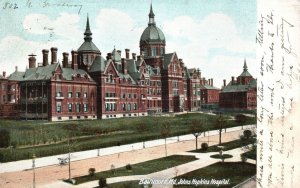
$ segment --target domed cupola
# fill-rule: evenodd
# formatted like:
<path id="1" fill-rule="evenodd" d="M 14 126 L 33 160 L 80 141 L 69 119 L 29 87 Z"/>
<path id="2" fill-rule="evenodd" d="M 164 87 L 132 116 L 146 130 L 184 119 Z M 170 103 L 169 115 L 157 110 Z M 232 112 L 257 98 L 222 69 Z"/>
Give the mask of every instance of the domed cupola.
<path id="1" fill-rule="evenodd" d="M 155 15 L 152 8 L 152 3 L 150 7 L 149 20 L 148 27 L 145 29 L 141 36 L 140 41 L 140 49 L 141 53 L 144 53 L 144 57 L 146 58 L 160 56 L 164 54 L 165 52 L 165 48 L 166 42 L 165 37 L 162 31 L 156 26 L 155 19 L 154 20 Z"/>

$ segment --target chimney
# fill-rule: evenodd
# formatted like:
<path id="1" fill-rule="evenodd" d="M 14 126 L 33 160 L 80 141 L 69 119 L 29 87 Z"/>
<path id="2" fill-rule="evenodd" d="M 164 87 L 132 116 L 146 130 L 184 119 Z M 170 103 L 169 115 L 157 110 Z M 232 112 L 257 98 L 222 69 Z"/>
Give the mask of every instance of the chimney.
<path id="1" fill-rule="evenodd" d="M 223 82 L 224 88 L 226 85 L 226 79 L 224 79 Z"/>
<path id="2" fill-rule="evenodd" d="M 137 57 L 137 60 L 141 60 L 141 56 L 139 54 Z"/>
<path id="3" fill-rule="evenodd" d="M 180 65 L 182 68 L 184 65 L 183 60 L 181 59 L 179 59 Z"/>
<path id="4" fill-rule="evenodd" d="M 42 50 L 43 56 L 43 66 L 47 66 L 48 64 L 48 56 L 49 50 L 45 49 Z"/>
<path id="5" fill-rule="evenodd" d="M 125 59 L 123 58 L 121 59 L 122 67 L 122 72 L 123 74 L 127 74 L 127 64 Z"/>
<path id="6" fill-rule="evenodd" d="M 132 53 L 132 59 L 135 60 L 136 60 L 136 53 Z"/>
<path id="7" fill-rule="evenodd" d="M 211 78 L 211 86 L 213 86 L 213 78 Z"/>
<path id="8" fill-rule="evenodd" d="M 121 50 L 117 50 L 117 52 L 121 57 Z"/>
<path id="9" fill-rule="evenodd" d="M 57 48 L 55 47 L 53 47 L 49 50 L 51 50 L 51 64 L 57 63 Z"/>
<path id="10" fill-rule="evenodd" d="M 126 55 L 126 59 L 129 59 L 129 55 L 130 49 L 125 49 Z"/>
<path id="11" fill-rule="evenodd" d="M 72 64 L 71 68 L 75 70 L 79 69 L 78 68 L 77 58 L 78 54 L 77 51 L 72 50 L 71 52 L 72 56 Z"/>
<path id="12" fill-rule="evenodd" d="M 68 62 L 69 60 L 68 59 L 69 53 L 65 52 L 63 54 L 63 60 L 62 65 L 63 63 L 63 68 L 67 68 L 68 66 Z"/>
<path id="13" fill-rule="evenodd" d="M 208 79 L 208 84 L 210 87 L 211 83 L 211 79 Z"/>
<path id="14" fill-rule="evenodd" d="M 30 57 L 28 58 L 29 62 L 29 68 L 35 68 L 36 66 L 36 60 L 35 56 L 37 55 L 32 54 L 28 56 Z"/>
<path id="15" fill-rule="evenodd" d="M 6 75 L 6 72 L 4 70 L 3 72 L 3 76 L 5 79 Z"/>
<path id="16" fill-rule="evenodd" d="M 232 76 L 231 84 L 234 85 L 234 76 Z"/>
<path id="17" fill-rule="evenodd" d="M 108 59 L 106 60 L 112 59 L 112 54 L 111 53 L 107 53 L 106 59 Z"/>
<path id="18" fill-rule="evenodd" d="M 204 76 L 203 79 L 203 85 L 206 85 L 206 80 Z"/>
<path id="19" fill-rule="evenodd" d="M 15 72 L 18 72 L 18 66 L 15 66 Z"/>

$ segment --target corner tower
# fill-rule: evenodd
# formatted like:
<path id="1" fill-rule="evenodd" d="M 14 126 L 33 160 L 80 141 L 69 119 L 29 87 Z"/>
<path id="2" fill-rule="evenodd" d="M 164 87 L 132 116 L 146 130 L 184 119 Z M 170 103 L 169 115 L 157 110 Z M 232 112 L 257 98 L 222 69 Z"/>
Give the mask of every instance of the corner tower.
<path id="1" fill-rule="evenodd" d="M 163 56 L 165 53 L 165 48 L 166 42 L 165 37 L 162 31 L 156 26 L 155 19 L 154 20 L 155 15 L 153 11 L 152 4 L 150 5 L 149 20 L 148 27 L 145 29 L 141 36 L 140 41 L 140 53 L 143 54 L 145 59 L 149 58 L 153 58 L 159 56 Z"/>
<path id="2" fill-rule="evenodd" d="M 96 57 L 101 55 L 101 53 L 99 49 L 97 47 L 92 41 L 92 33 L 90 27 L 89 21 L 89 17 L 87 16 L 86 28 L 84 34 L 84 40 L 83 44 L 79 47 L 78 52 L 78 62 L 79 68 L 87 70 L 89 70 L 93 62 Z"/>

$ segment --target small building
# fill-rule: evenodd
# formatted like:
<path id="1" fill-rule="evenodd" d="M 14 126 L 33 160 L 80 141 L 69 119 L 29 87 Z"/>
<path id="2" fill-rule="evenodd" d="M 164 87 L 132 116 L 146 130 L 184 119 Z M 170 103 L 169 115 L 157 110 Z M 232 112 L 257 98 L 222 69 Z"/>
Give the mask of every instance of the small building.
<path id="1" fill-rule="evenodd" d="M 220 100 L 219 104 L 220 108 L 228 109 L 247 110 L 251 110 L 256 109 L 257 105 L 257 82 L 248 71 L 248 68 L 245 60 L 244 62 L 243 71 L 240 76 L 238 76 L 236 80 L 233 75 L 232 78 L 230 82 L 226 85 L 226 80 L 224 80 L 224 85 L 220 93 Z"/>

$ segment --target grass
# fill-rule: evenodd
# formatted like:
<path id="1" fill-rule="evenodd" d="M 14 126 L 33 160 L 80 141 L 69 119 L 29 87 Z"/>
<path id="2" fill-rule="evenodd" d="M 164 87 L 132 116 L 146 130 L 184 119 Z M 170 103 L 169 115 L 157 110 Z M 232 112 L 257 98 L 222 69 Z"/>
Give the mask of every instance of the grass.
<path id="1" fill-rule="evenodd" d="M 51 156 L 65 153 L 69 137 L 74 146 L 71 151 L 80 151 L 115 146 L 121 144 L 126 144 L 162 138 L 161 133 L 161 125 L 166 122 L 171 126 L 171 132 L 169 136 L 175 136 L 190 133 L 190 125 L 192 121 L 197 122 L 202 122 L 203 125 L 200 127 L 200 131 L 212 130 L 218 128 L 215 124 L 216 116 L 196 113 L 190 113 L 176 116 L 174 117 L 151 117 L 153 116 L 143 117 L 127 118 L 100 120 L 73 121 L 59 122 L 35 121 L 26 121 L 0 120 L 0 129 L 7 129 L 10 133 L 10 143 L 13 147 L 9 149 L 0 148 L 0 162 L 6 162 L 26 159 L 30 159 L 34 152 L 37 157 Z M 240 124 L 234 121 L 228 121 L 226 127 L 230 127 L 239 126 Z M 252 124 L 256 122 L 254 118 L 248 118 L 246 124 Z M 127 137 L 129 133 L 131 137 Z"/>
<path id="2" fill-rule="evenodd" d="M 97 180 L 101 177 L 106 177 L 104 178 L 113 177 L 125 176 L 136 175 L 143 175 L 152 173 L 176 166 L 196 160 L 198 159 L 193 156 L 188 156 L 174 155 L 170 156 L 169 156 L 144 162 L 132 165 L 131 164 L 132 169 L 128 170 L 124 167 L 117 168 L 113 170 L 109 170 L 101 172 L 95 173 L 94 177 L 89 175 L 72 178 L 76 180 L 76 184 L 80 184 L 83 183 L 90 181 Z M 88 169 L 85 170 L 88 172 Z"/>
<path id="3" fill-rule="evenodd" d="M 210 183 L 212 179 L 219 180 L 223 180 L 221 179 L 229 180 L 229 184 L 225 185 L 226 184 L 221 184 L 217 187 L 221 187 L 223 188 L 228 187 L 232 187 L 242 182 L 256 174 L 256 166 L 253 164 L 246 163 L 240 162 L 219 162 L 208 166 L 207 167 L 196 170 L 183 175 L 176 177 L 178 183 L 180 179 L 184 180 L 183 179 L 192 181 L 193 179 L 198 180 L 204 179 L 209 181 Z M 214 184 L 200 184 L 197 186 L 202 187 L 215 187 L 218 185 Z M 178 188 L 182 188 L 191 187 L 191 185 L 174 185 L 174 187 Z"/>
<path id="4" fill-rule="evenodd" d="M 255 149 L 251 150 L 240 155 L 243 156 L 250 159 L 257 160 L 257 151 L 258 150 Z"/>
<path id="5" fill-rule="evenodd" d="M 257 139 L 252 137 L 248 139 L 240 139 L 224 143 L 221 144 L 221 146 L 223 146 L 223 149 L 221 150 L 225 151 L 233 149 L 244 146 L 251 144 L 253 144 L 256 140 Z M 220 151 L 220 147 L 219 149 L 218 145 L 213 145 L 215 146 L 209 146 L 207 150 L 203 150 L 201 149 L 190 151 L 191 152 L 203 153 L 212 152 L 216 152 Z"/>

